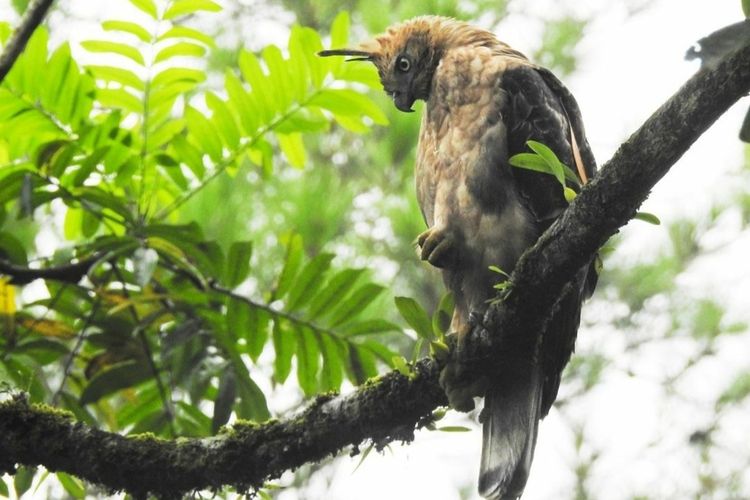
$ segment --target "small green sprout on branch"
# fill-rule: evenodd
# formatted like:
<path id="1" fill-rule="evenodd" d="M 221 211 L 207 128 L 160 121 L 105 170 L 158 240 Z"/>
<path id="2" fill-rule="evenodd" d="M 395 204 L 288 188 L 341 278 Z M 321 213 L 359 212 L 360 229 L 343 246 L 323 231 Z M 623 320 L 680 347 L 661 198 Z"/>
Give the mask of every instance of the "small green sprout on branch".
<path id="1" fill-rule="evenodd" d="M 497 290 L 497 294 L 495 298 L 488 301 L 492 304 L 496 304 L 505 300 L 510 294 L 512 290 L 512 282 L 509 274 L 497 266 L 491 265 L 488 269 L 502 276 L 502 280 L 494 285 L 493 288 Z"/>

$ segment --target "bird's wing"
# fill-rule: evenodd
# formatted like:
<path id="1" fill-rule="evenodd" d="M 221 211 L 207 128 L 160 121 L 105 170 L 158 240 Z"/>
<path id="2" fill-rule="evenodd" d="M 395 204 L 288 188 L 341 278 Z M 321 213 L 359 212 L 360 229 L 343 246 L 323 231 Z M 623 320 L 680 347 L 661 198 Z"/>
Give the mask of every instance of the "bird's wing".
<path id="1" fill-rule="evenodd" d="M 521 65 L 507 70 L 502 77 L 502 87 L 507 96 L 504 118 L 508 132 L 508 156 L 529 151 L 526 141 L 531 140 L 537 141 L 551 148 L 561 161 L 576 171 L 574 148 L 578 147 L 579 159 L 587 179 L 593 178 L 596 168 L 595 161 L 584 132 L 579 108 L 574 98 L 561 82 L 548 70 L 528 65 Z M 578 282 L 560 302 L 544 335 L 542 368 L 544 383 L 541 410 L 542 417 L 546 414 L 557 396 L 562 370 L 567 363 L 573 350 L 580 318 L 580 308 L 583 297 L 591 293 L 596 282 L 596 272 L 592 264 L 577 277 Z M 540 232 L 546 229 L 567 206 L 560 183 L 553 176 L 514 167 L 512 172 L 522 199 L 536 218 Z"/>
<path id="2" fill-rule="evenodd" d="M 576 171 L 576 161 L 571 133 L 575 131 L 575 141 L 588 179 L 592 177 L 596 168 L 594 159 L 584 133 L 579 110 L 574 98 L 558 79 L 548 70 L 530 65 L 516 65 L 503 72 L 501 85 L 507 96 L 503 118 L 508 130 L 508 156 L 531 151 L 526 144 L 530 139 L 539 142 L 551 148 L 561 161 Z M 524 201 L 542 226 L 546 228 L 567 206 L 562 191 L 562 187 L 554 177 L 519 168 L 513 168 L 512 172 Z"/>

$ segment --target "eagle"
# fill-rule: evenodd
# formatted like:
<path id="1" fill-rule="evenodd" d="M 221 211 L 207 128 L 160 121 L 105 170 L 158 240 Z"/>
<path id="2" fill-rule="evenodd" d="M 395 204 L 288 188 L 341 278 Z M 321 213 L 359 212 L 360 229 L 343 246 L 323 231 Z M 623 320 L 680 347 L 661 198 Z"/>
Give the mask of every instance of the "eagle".
<path id="1" fill-rule="evenodd" d="M 510 157 L 529 151 L 528 141 L 535 141 L 551 149 L 560 161 L 576 170 L 581 186 L 595 174 L 596 164 L 585 135 L 581 115 L 574 97 L 552 72 L 529 61 L 523 54 L 497 39 L 492 32 L 443 16 L 421 16 L 390 27 L 385 33 L 355 49 L 336 49 L 320 51 L 320 56 L 345 56 L 375 64 L 383 87 L 400 111 L 411 112 L 415 100 L 424 100 L 415 171 L 417 197 L 427 228 L 417 239 L 421 258 L 441 270 L 446 287 L 452 292 L 455 304 L 451 325 L 459 346 L 496 298 L 497 268 L 510 274 L 519 258 L 568 206 L 563 187 L 555 175 L 511 166 Z M 509 347 L 490 377 L 468 387 L 457 382 L 450 364 L 442 372 L 441 381 L 452 407 L 466 411 L 474 407 L 472 396 L 484 396 L 482 457 L 480 462 L 479 493 L 487 499 L 516 499 L 523 493 L 533 456 L 539 422 L 548 412 L 558 393 L 561 374 L 574 349 L 582 301 L 592 293 L 597 280 L 593 262 L 579 272 L 572 289 L 551 314 L 538 353 L 531 357 Z"/>

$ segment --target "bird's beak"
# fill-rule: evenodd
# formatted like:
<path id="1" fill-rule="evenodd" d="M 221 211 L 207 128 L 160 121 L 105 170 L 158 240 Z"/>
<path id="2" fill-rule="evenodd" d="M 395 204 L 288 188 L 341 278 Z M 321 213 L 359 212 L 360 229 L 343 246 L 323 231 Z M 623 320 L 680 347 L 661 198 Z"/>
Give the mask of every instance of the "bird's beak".
<path id="1" fill-rule="evenodd" d="M 394 103 L 397 109 L 403 112 L 414 112 L 412 106 L 415 100 L 411 93 L 397 91 L 392 94 Z"/>
<path id="2" fill-rule="evenodd" d="M 373 57 L 371 53 L 363 50 L 351 49 L 331 49 L 327 50 L 320 51 L 316 54 L 321 57 L 340 56 L 352 56 L 353 58 L 346 61 L 372 61 Z"/>

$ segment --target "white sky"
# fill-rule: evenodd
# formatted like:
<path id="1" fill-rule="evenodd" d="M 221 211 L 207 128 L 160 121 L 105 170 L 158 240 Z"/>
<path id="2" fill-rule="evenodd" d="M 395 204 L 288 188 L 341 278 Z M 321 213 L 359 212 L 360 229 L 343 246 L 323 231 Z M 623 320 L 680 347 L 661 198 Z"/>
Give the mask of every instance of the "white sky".
<path id="1" fill-rule="evenodd" d="M 611 156 L 617 146 L 697 69 L 697 63 L 684 62 L 683 55 L 695 40 L 741 18 L 740 0 L 653 0 L 643 11 L 629 17 L 618 1 L 528 0 L 503 23 L 500 38 L 528 54 L 538 45 L 539 25 L 535 18 L 554 15 L 567 7 L 582 15 L 591 14 L 593 18 L 577 51 L 580 71 L 565 81 L 581 105 L 589 140 L 601 165 Z M 664 449 L 656 455 L 643 450 L 664 431 L 664 408 L 659 406 L 660 388 L 647 380 L 615 375 L 595 390 L 581 410 L 587 412 L 587 434 L 598 449 L 609 452 L 598 467 L 592 487 L 598 499 L 628 499 L 635 489 L 658 498 L 675 497 L 672 481 L 659 491 L 662 476 L 687 474 Z M 308 493 L 328 491 L 308 498 L 327 498 L 332 500 L 409 499 L 451 500 L 460 498 L 457 489 L 463 488 L 474 498 L 481 434 L 476 425 L 471 433 L 419 432 L 415 444 L 393 447 L 382 455 L 371 453 L 355 473 L 359 457 L 341 461 L 341 466 L 331 474 L 313 476 Z M 727 174 L 742 162 L 743 148 L 736 138 L 742 118 L 750 103 L 746 97 L 703 136 L 653 192 L 643 209 L 657 214 L 663 221 L 703 214 L 712 203 L 727 196 Z M 554 409 L 541 428 L 534 465 L 524 500 L 572 497 L 573 478 L 570 474 L 576 459 L 569 427 Z M 730 244 L 723 253 L 726 265 L 716 267 L 715 260 L 696 263 L 695 278 L 687 278 L 684 287 L 703 287 L 725 299 L 737 311 L 744 311 L 750 291 L 750 269 L 744 256 L 750 255 L 750 237 Z M 647 259 L 666 241 L 663 228 L 638 223 L 629 225 L 621 252 L 623 259 Z M 114 2 L 72 1 L 73 9 L 95 17 L 111 16 Z M 746 366 L 747 346 L 738 345 L 714 372 L 729 373 L 729 367 Z M 582 329 L 578 336 L 583 349 L 602 342 L 602 335 Z M 69 26 L 69 40 L 91 38 L 91 27 Z M 278 42 L 281 29 L 276 27 L 256 34 L 268 41 Z M 463 416 L 451 413 L 443 424 L 471 425 Z M 679 448 L 682 435 L 667 439 L 666 448 Z M 705 415 L 689 413 L 686 427 Z M 7 1 L 1 2 L 0 13 L 7 12 Z M 281 493 L 280 499 L 291 500 L 294 495 Z M 658 352 L 652 361 L 659 370 Z M 593 309 L 585 314 L 607 314 Z"/>

